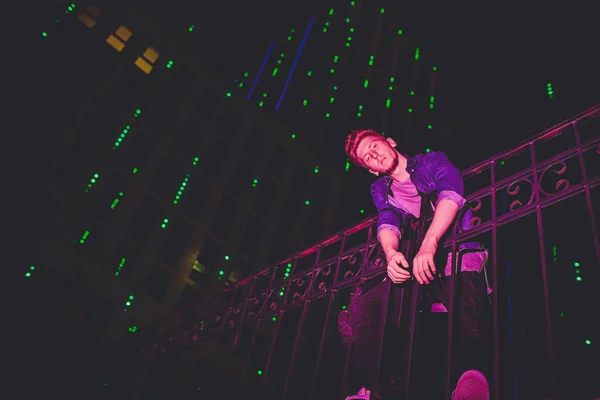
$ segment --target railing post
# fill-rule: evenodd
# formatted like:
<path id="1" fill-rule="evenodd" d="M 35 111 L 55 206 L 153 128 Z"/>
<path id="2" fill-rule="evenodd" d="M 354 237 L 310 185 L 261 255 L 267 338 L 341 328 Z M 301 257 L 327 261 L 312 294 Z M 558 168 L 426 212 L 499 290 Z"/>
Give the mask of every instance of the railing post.
<path id="1" fill-rule="evenodd" d="M 544 235 L 541 205 L 539 204 L 540 198 L 540 184 L 536 167 L 535 150 L 533 142 L 531 142 L 530 149 L 534 187 L 533 188 L 536 203 L 537 201 L 536 211 L 539 239 L 539 246 L 540 254 L 544 297 L 545 315 L 547 331 L 547 354 L 550 377 L 551 398 L 558 399 L 557 380 L 557 374 L 554 353 L 550 303 L 550 297 L 548 284 L 547 267 L 546 259 Z"/>
<path id="2" fill-rule="evenodd" d="M 498 293 L 498 268 L 497 245 L 497 229 L 496 218 L 497 214 L 496 209 L 497 198 L 496 183 L 496 164 L 493 160 L 490 165 L 491 185 L 491 199 L 492 207 L 491 211 L 493 224 L 491 228 L 492 242 L 492 329 L 493 353 L 492 357 L 493 361 L 493 382 L 491 382 L 493 389 L 495 400 L 500 400 L 499 346 L 499 338 Z"/>
<path id="3" fill-rule="evenodd" d="M 406 370 L 403 384 L 404 392 L 404 399 L 409 399 L 410 393 L 410 384 L 412 364 L 412 354 L 414 346 L 414 339 L 416 320 L 416 310 L 419 296 L 421 289 L 417 281 L 415 280 L 409 283 L 404 283 L 404 285 L 410 285 L 410 294 L 408 314 L 408 335 L 405 354 Z M 407 260 L 412 260 L 416 254 L 418 232 L 412 227 L 410 223 L 406 223 L 404 230 L 405 239 L 403 245 L 404 253 Z M 402 297 L 406 296 L 406 291 L 403 287 L 403 293 Z"/>
<path id="4" fill-rule="evenodd" d="M 292 350 L 291 358 L 290 359 L 290 363 L 287 374 L 286 379 L 283 390 L 283 397 L 285 398 L 287 391 L 290 379 L 293 369 L 295 358 L 300 337 L 302 333 L 303 324 L 308 310 L 309 301 L 304 301 L 303 309 L 296 336 Z"/>
<path id="5" fill-rule="evenodd" d="M 584 182 L 586 203 L 590 221 L 592 221 L 591 225 L 593 238 L 597 261 L 597 265 L 600 265 L 600 241 L 597 227 L 594 221 L 596 221 L 594 213 L 587 171 L 583 154 L 582 145 L 578 128 L 578 123 L 573 123 L 572 125 L 574 132 L 576 142 L 578 157 L 580 165 L 583 183 Z"/>

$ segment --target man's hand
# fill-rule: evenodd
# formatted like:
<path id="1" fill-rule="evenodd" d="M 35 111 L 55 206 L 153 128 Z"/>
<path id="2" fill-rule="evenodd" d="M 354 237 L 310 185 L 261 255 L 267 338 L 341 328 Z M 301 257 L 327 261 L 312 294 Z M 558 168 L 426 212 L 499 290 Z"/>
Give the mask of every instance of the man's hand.
<path id="1" fill-rule="evenodd" d="M 417 281 L 421 284 L 427 284 L 434 279 L 433 275 L 437 272 L 434 263 L 434 258 L 437 248 L 437 241 L 435 240 L 426 238 L 423 242 L 419 251 L 415 257 L 413 263 L 413 273 Z"/>
<path id="2" fill-rule="evenodd" d="M 409 265 L 406 259 L 403 254 L 397 251 L 391 251 L 386 257 L 388 262 L 387 271 L 389 278 L 395 283 L 402 283 L 410 279 Z"/>

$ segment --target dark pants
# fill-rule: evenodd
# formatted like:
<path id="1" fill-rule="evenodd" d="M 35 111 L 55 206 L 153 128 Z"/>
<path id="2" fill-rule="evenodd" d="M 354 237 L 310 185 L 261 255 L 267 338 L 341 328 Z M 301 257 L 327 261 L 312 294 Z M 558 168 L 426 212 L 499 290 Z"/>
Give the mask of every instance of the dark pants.
<path id="1" fill-rule="evenodd" d="M 447 322 L 447 313 L 430 313 L 431 303 L 440 302 L 449 310 L 449 281 L 455 279 L 457 286 L 455 303 L 457 315 L 455 314 L 452 379 L 453 385 L 463 371 L 470 369 L 477 369 L 487 375 L 490 353 L 487 349 L 487 311 L 489 304 L 486 281 L 482 272 L 462 272 L 456 277 L 445 277 L 422 287 L 424 294 L 420 308 L 423 312 L 418 314 L 414 346 L 413 358 L 413 368 L 424 365 L 426 375 L 437 367 L 437 373 L 443 375 L 446 363 L 446 351 L 447 329 L 439 329 L 440 324 L 430 322 L 443 319 Z M 356 298 L 351 308 L 352 324 L 353 361 L 356 368 L 356 376 L 352 383 L 351 387 L 366 387 L 374 390 L 378 385 L 379 348 L 378 335 L 382 313 L 382 305 L 387 303 L 386 298 L 388 280 Z M 424 377 L 430 381 L 443 382 L 443 378 Z M 436 332 L 426 332 L 427 327 L 434 328 Z M 402 360 L 402 354 L 398 354 L 398 361 Z M 419 374 L 412 373 L 413 377 L 417 378 Z M 396 334 L 388 330 L 386 334 Z"/>

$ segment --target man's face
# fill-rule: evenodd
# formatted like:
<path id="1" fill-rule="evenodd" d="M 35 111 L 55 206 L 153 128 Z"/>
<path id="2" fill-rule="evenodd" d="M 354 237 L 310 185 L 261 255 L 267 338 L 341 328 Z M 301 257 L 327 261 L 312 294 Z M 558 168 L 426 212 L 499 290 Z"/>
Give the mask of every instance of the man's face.
<path id="1" fill-rule="evenodd" d="M 382 137 L 368 136 L 363 139 L 358 145 L 356 153 L 358 158 L 364 167 L 376 175 L 382 174 L 387 175 L 391 174 L 396 168 L 398 165 L 398 154 L 394 148 L 396 144 L 391 138 L 383 139 Z"/>

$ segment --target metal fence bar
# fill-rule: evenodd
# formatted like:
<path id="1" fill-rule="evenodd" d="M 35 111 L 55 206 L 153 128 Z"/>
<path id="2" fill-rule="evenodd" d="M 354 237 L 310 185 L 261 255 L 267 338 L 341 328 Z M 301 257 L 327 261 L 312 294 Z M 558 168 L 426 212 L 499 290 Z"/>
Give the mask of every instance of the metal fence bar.
<path id="1" fill-rule="evenodd" d="M 450 387 L 451 381 L 453 346 L 453 337 L 454 321 L 456 313 L 456 298 L 458 286 L 456 281 L 459 275 L 457 270 L 461 260 L 457 260 L 457 255 L 460 257 L 460 254 L 457 254 L 457 244 L 455 240 L 452 243 L 451 266 L 451 275 L 452 279 L 449 280 L 449 287 L 448 291 L 450 294 L 449 298 L 448 315 L 447 338 L 447 349 L 446 364 L 445 385 L 444 390 L 445 398 L 450 398 L 451 389 Z"/>
<path id="2" fill-rule="evenodd" d="M 290 377 L 292 373 L 298 345 L 303 328 L 304 321 L 308 310 L 309 301 L 304 302 L 302 313 L 299 324 L 298 329 L 294 343 L 290 360 L 290 364 L 288 370 L 283 390 L 283 397 L 285 397 L 289 385 Z"/>
<path id="3" fill-rule="evenodd" d="M 314 394 L 315 387 L 317 380 L 319 371 L 319 367 L 323 351 L 324 344 L 327 334 L 328 325 L 333 303 L 336 293 L 335 291 L 332 291 L 329 296 L 329 299 L 326 313 L 325 324 L 324 322 L 318 353 L 314 372 L 313 374 L 311 386 L 309 394 L 309 398 L 313 398 Z"/>
<path id="4" fill-rule="evenodd" d="M 493 352 L 492 357 L 493 367 L 493 382 L 491 382 L 493 389 L 493 399 L 500 400 L 500 383 L 499 360 L 499 321 L 498 298 L 498 261 L 497 230 L 497 224 L 493 223 L 491 231 L 492 251 L 492 330 Z M 491 165 L 492 208 L 492 220 L 496 221 L 496 208 L 497 202 L 495 177 L 496 169 L 496 164 L 494 161 Z"/>
<path id="5" fill-rule="evenodd" d="M 600 265 L 600 242 L 598 229 L 594 221 L 596 221 L 593 208 L 593 204 L 591 196 L 590 186 L 589 184 L 585 186 L 585 194 L 587 210 L 590 218 L 593 238 L 597 261 L 597 265 Z M 583 180 L 584 183 L 589 181 L 587 170 L 583 153 L 578 124 L 573 124 L 574 133 L 576 141 L 577 151 L 580 166 Z M 600 143 L 596 151 L 600 156 Z"/>
<path id="6" fill-rule="evenodd" d="M 379 322 L 377 340 L 376 346 L 374 349 L 377 353 L 377 361 L 376 370 L 377 383 L 379 380 L 381 369 L 381 363 L 386 325 L 390 295 L 392 291 L 391 288 L 391 281 L 387 278 L 386 283 L 385 293 L 382 297 L 382 301 Z M 371 389 L 375 393 L 379 391 L 378 382 L 375 387 Z"/>
<path id="7" fill-rule="evenodd" d="M 536 170 L 535 149 L 532 143 L 530 147 L 531 160 L 534 171 L 533 177 L 535 202 L 537 203 L 536 208 L 536 214 L 541 262 L 542 277 L 544 297 L 545 319 L 547 330 L 547 354 L 550 378 L 550 382 L 551 396 L 556 399 L 558 395 L 557 382 L 557 373 L 555 359 L 553 340 L 549 289 L 545 247 L 541 204 L 540 199 L 540 183 Z"/>

